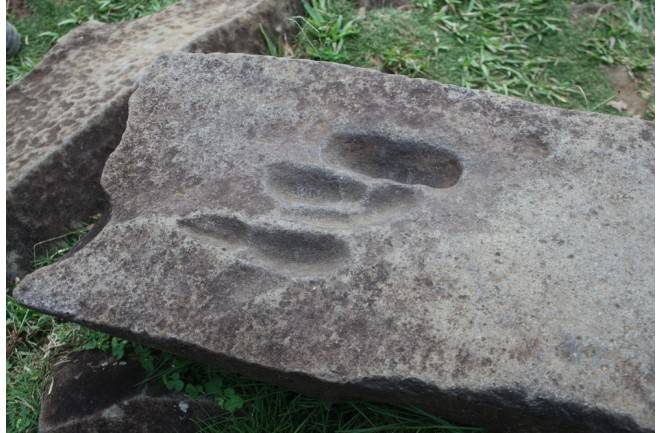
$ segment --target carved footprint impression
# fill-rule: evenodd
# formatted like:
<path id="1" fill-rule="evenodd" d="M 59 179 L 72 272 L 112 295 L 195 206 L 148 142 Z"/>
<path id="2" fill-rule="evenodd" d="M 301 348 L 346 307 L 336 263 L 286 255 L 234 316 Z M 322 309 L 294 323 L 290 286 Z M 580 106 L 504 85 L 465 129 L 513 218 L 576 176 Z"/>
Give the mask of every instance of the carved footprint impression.
<path id="1" fill-rule="evenodd" d="M 285 204 L 285 212 L 293 215 L 298 219 L 300 217 L 326 225 L 334 223 L 362 223 L 369 222 L 371 216 L 378 218 L 385 217 L 388 212 L 414 204 L 414 190 L 404 186 L 387 184 L 370 187 L 362 182 L 317 166 L 295 164 L 286 162 L 269 165 L 266 169 L 266 184 L 269 192 Z"/>
<path id="2" fill-rule="evenodd" d="M 193 236 L 207 243 L 211 243 L 225 250 L 231 250 L 237 253 L 244 252 L 262 265 L 284 266 L 291 270 L 304 273 L 322 271 L 325 266 L 333 267 L 349 257 L 349 252 L 346 243 L 333 234 L 268 227 L 249 224 L 235 217 L 212 214 L 201 214 L 178 219 L 178 225 L 185 228 Z"/>
<path id="3" fill-rule="evenodd" d="M 280 222 L 275 226 L 266 226 L 244 221 L 236 217 L 216 214 L 200 214 L 178 219 L 179 226 L 184 227 L 192 236 L 245 257 L 249 260 L 276 271 L 284 270 L 303 275 L 316 275 L 337 269 L 344 262 L 350 258 L 350 247 L 340 236 L 330 231 L 342 224 L 355 224 L 362 225 L 391 220 L 394 214 L 411 208 L 416 202 L 416 190 L 408 185 L 415 185 L 436 188 L 447 188 L 457 184 L 463 169 L 457 157 L 449 151 L 425 144 L 395 141 L 381 136 L 346 134 L 335 136 L 324 149 L 324 157 L 327 163 L 356 175 L 345 174 L 320 166 L 287 162 L 274 163 L 266 166 L 264 184 L 266 191 L 283 204 L 283 211 L 296 216 L 296 222 L 304 220 L 309 228 L 299 229 L 284 228 Z"/>
<path id="4" fill-rule="evenodd" d="M 462 172 L 462 166 L 458 158 L 450 151 L 423 143 L 396 141 L 386 137 L 367 134 L 342 134 L 334 137 L 324 151 L 328 161 L 339 165 L 364 175 L 378 179 L 387 179 L 404 184 L 417 184 L 437 188 L 447 188 L 457 184 Z"/>
<path id="5" fill-rule="evenodd" d="M 457 184 L 463 169 L 457 157 L 447 150 L 420 143 L 395 141 L 381 136 L 368 135 L 344 134 L 335 136 L 324 149 L 324 158 L 329 163 L 369 179 L 369 185 L 352 176 L 314 165 L 303 165 L 286 162 L 277 163 L 267 166 L 265 183 L 268 191 L 282 202 L 288 204 L 286 211 L 297 217 L 302 217 L 322 226 L 346 223 L 368 224 L 390 219 L 393 213 L 409 209 L 416 203 L 416 190 L 406 185 L 419 185 L 436 188 L 447 188 Z"/>

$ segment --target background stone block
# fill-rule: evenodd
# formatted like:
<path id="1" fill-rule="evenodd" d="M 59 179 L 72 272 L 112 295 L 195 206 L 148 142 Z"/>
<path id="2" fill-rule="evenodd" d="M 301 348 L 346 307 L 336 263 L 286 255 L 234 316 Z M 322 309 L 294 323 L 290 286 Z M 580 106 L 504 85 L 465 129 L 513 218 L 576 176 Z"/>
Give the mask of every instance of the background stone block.
<path id="1" fill-rule="evenodd" d="M 42 63 L 27 76 L 7 90 L 7 268 L 10 281 L 32 270 L 33 244 L 63 234 L 105 207 L 107 200 L 99 184 L 99 178 L 107 157 L 120 141 L 128 112 L 128 98 L 135 87 L 135 77 L 160 54 L 175 51 L 205 52 L 222 51 L 261 53 L 264 49 L 260 24 L 270 33 L 283 32 L 293 24 L 287 19 L 296 12 L 297 2 L 286 0 L 182 0 L 162 12 L 133 21 L 114 24 L 87 22 L 63 37 L 50 51 Z"/>

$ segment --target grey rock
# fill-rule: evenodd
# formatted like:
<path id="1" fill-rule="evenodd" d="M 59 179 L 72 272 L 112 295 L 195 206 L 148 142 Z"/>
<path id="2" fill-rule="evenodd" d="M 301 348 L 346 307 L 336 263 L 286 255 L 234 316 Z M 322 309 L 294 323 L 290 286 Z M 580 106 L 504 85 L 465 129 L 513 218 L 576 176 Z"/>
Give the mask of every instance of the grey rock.
<path id="1" fill-rule="evenodd" d="M 107 156 L 118 144 L 125 127 L 128 100 L 140 71 L 160 54 L 175 51 L 203 52 L 226 51 L 261 53 L 264 49 L 260 23 L 273 36 L 286 31 L 291 24 L 288 17 L 293 14 L 298 3 L 290 0 L 182 0 L 162 12 L 133 21 L 112 24 L 89 21 L 60 39 L 40 65 L 22 80 L 7 90 L 7 268 L 10 281 L 32 270 L 33 244 L 66 233 L 104 208 L 107 201 L 99 184 L 100 175 Z"/>
<path id="2" fill-rule="evenodd" d="M 74 353 L 58 360 L 49 376 L 42 400 L 39 427 L 39 433 L 194 433 L 201 430 L 204 421 L 221 414 L 217 404 L 208 399 L 192 400 L 183 394 L 167 391 L 156 382 L 146 382 L 146 374 L 137 361 L 132 359 L 118 360 L 103 352 L 94 350 Z"/>
<path id="3" fill-rule="evenodd" d="M 20 50 L 21 44 L 21 40 L 19 34 L 13 25 L 6 21 L 6 58 L 8 59 L 12 57 Z"/>
<path id="4" fill-rule="evenodd" d="M 654 313 L 653 308 L 654 124 L 640 120 L 562 110 L 486 93 L 340 65 L 244 55 L 177 54 L 158 58 L 131 98 L 128 124 L 120 145 L 108 160 L 101 180 L 112 201 L 112 216 L 96 237 L 70 257 L 26 277 L 14 295 L 27 306 L 310 394 L 331 398 L 363 398 L 419 406 L 458 423 L 485 426 L 496 432 L 652 432 L 654 415 Z"/>

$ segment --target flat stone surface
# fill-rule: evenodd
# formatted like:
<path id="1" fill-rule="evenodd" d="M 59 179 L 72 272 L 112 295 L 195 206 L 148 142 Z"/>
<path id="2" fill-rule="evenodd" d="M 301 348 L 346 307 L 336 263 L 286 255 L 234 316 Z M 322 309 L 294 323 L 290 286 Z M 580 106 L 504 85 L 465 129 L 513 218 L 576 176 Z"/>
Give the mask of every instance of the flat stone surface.
<path id="1" fill-rule="evenodd" d="M 137 361 L 130 359 L 120 361 L 101 351 L 82 351 L 58 360 L 50 375 L 43 395 L 39 423 L 39 433 L 46 433 L 194 433 L 200 431 L 205 419 L 221 415 L 217 404 L 209 400 L 191 400 L 183 394 L 167 391 L 157 383 L 145 383 L 146 374 Z"/>
<path id="2" fill-rule="evenodd" d="M 175 55 L 159 57 L 131 98 L 127 131 L 105 167 L 102 183 L 112 200 L 112 217 L 96 237 L 70 257 L 26 277 L 14 294 L 25 305 L 308 393 L 331 398 L 366 398 L 420 406 L 456 422 L 487 427 L 496 432 L 652 432 L 654 415 L 654 313 L 653 309 L 654 125 L 642 120 L 560 110 L 514 99 L 339 65 L 243 55 Z"/>
<path id="3" fill-rule="evenodd" d="M 181 0 L 176 4 L 159 13 L 132 21 L 114 24 L 87 22 L 60 39 L 39 66 L 22 80 L 7 90 L 7 232 L 8 236 L 7 265 L 10 280 L 32 270 L 33 244 L 67 232 L 102 208 L 106 200 L 99 184 L 100 174 L 107 157 L 120 141 L 127 115 L 128 97 L 135 87 L 135 77 L 160 54 L 175 51 L 207 52 L 226 51 L 260 53 L 265 49 L 259 27 L 261 23 L 273 37 L 291 24 L 287 17 L 293 14 L 296 2 L 288 0 Z"/>

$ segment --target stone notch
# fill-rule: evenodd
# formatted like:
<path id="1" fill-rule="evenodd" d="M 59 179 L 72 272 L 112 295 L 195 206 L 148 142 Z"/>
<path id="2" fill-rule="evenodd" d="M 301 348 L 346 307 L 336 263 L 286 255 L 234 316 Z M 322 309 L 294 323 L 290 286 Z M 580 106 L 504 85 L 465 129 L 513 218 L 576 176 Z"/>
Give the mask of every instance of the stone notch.
<path id="1" fill-rule="evenodd" d="M 28 275 L 14 291 L 18 301 L 30 307 L 310 394 L 330 398 L 366 398 L 398 404 L 413 404 L 458 423 L 487 427 L 494 432 L 651 432 L 654 418 L 654 313 L 653 309 L 654 125 L 643 120 L 561 110 L 500 96 L 335 64 L 244 55 L 174 54 L 158 58 L 131 98 L 127 131 L 104 169 L 102 183 L 112 201 L 112 217 L 95 238 L 68 258 Z"/>
<path id="2" fill-rule="evenodd" d="M 89 21 L 60 39 L 39 66 L 22 80 L 7 89 L 7 266 L 9 280 L 22 276 L 32 270 L 33 244 L 62 235 L 104 208 L 107 200 L 99 184 L 100 176 L 107 157 L 120 141 L 128 113 L 128 99 L 135 87 L 135 77 L 160 54 L 175 51 L 205 52 L 226 51 L 261 53 L 264 47 L 260 24 L 272 35 L 284 31 L 292 25 L 288 17 L 295 13 L 298 2 L 290 0 L 180 0 L 178 3 L 159 13 L 129 22 L 110 24 Z"/>
<path id="3" fill-rule="evenodd" d="M 205 420 L 222 415 L 216 402 L 206 399 L 192 400 L 184 394 L 167 391 L 157 382 L 145 382 L 147 378 L 145 372 L 136 360 L 132 359 L 118 361 L 108 354 L 95 350 L 74 353 L 69 357 L 59 359 L 50 375 L 42 400 L 39 427 L 39 433 L 160 433 L 164 432 L 195 433 L 201 430 Z"/>

